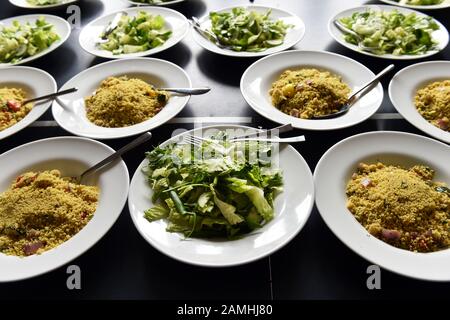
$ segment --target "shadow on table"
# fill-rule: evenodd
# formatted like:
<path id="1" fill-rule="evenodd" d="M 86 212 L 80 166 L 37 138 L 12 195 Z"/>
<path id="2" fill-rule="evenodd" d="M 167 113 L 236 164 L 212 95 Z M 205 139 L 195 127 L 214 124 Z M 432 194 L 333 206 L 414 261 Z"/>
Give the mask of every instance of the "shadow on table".
<path id="1" fill-rule="evenodd" d="M 192 16 L 200 17 L 203 16 L 206 10 L 206 7 L 204 2 L 200 0 L 189 0 L 191 1 L 186 1 L 168 6 L 168 7 L 180 12 L 181 13 L 187 17 L 185 18 L 191 19 Z"/>
<path id="2" fill-rule="evenodd" d="M 210 52 L 204 49 L 196 58 L 200 70 L 210 78 L 211 78 L 218 82 L 229 85 L 239 87 L 241 77 L 244 71 L 254 62 L 259 58 L 229 57 Z"/>

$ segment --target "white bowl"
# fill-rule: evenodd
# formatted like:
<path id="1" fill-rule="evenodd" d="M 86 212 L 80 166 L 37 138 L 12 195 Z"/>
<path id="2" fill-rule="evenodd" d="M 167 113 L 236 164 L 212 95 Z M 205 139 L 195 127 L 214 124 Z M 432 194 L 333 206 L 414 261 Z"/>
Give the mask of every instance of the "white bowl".
<path id="1" fill-rule="evenodd" d="M 392 79 L 389 86 L 389 96 L 394 106 L 401 115 L 409 122 L 417 128 L 435 138 L 450 144 L 450 132 L 445 131 L 433 125 L 423 118 L 417 110 L 415 106 L 414 100 L 417 90 L 435 81 L 450 80 L 450 61 L 431 61 L 429 62 L 424 62 L 412 65 L 405 68 L 398 72 Z"/>
<path id="2" fill-rule="evenodd" d="M 100 64 L 85 70 L 68 81 L 60 90 L 75 87 L 79 88 L 77 92 L 65 95 L 54 101 L 52 107 L 53 116 L 60 126 L 73 134 L 98 139 L 115 139 L 135 135 L 155 128 L 165 123 L 181 111 L 189 100 L 189 96 L 180 96 L 172 95 L 165 107 L 153 117 L 143 122 L 131 126 L 118 128 L 108 128 L 98 126 L 87 120 L 84 99 L 92 94 L 100 85 L 101 81 L 110 76 L 121 76 L 136 77 L 154 85 L 158 87 L 174 87 L 191 88 L 191 82 L 189 77 L 183 69 L 173 63 L 158 59 L 150 58 L 135 58 L 129 59 L 116 60 Z"/>
<path id="3" fill-rule="evenodd" d="M 55 50 L 65 42 L 68 38 L 71 32 L 71 27 L 67 21 L 59 17 L 53 15 L 43 14 L 34 14 L 30 15 L 26 15 L 9 18 L 0 21 L 0 23 L 7 26 L 11 25 L 13 21 L 17 21 L 22 24 L 29 22 L 33 25 L 39 17 L 44 17 L 48 23 L 52 24 L 54 27 L 53 29 L 55 33 L 59 35 L 60 39 L 55 42 L 48 48 L 32 56 L 21 60 L 15 63 L 0 63 L 0 67 L 23 64 L 30 62 L 39 58 Z"/>
<path id="4" fill-rule="evenodd" d="M 346 139 L 336 144 L 325 153 L 318 163 L 314 173 L 316 196 L 316 205 L 324 221 L 337 237 L 352 250 L 369 261 L 395 273 L 418 279 L 437 281 L 450 281 L 450 249 L 429 253 L 417 253 L 397 248 L 386 243 L 369 234 L 346 207 L 346 185 L 360 162 L 373 163 L 379 161 L 383 163 L 408 167 L 417 164 L 425 164 L 436 170 L 435 181 L 441 181 L 450 184 L 450 147 L 438 141 L 421 136 L 407 133 L 387 131 L 383 132 L 372 132 L 356 135 Z"/>
<path id="5" fill-rule="evenodd" d="M 329 71 L 342 77 L 343 81 L 348 84 L 353 91 L 374 77 L 374 73 L 360 63 L 344 56 L 323 51 L 296 51 L 292 50 L 271 55 L 255 62 L 244 72 L 240 84 L 241 92 L 247 102 L 256 112 L 269 119 L 281 124 L 291 124 L 296 128 L 312 130 L 328 130 L 345 128 L 359 123 L 367 119 L 377 111 L 383 100 L 383 89 L 380 83 L 372 90 L 358 100 L 345 115 L 332 119 L 315 120 L 297 118 L 284 113 L 272 105 L 269 93 L 271 86 L 286 69 L 313 68 Z"/>
<path id="6" fill-rule="evenodd" d="M 40 96 L 55 92 L 57 91 L 57 85 L 53 77 L 45 71 L 36 68 L 17 66 L 14 67 L 0 68 L 0 87 L 17 87 L 23 89 L 27 94 L 27 98 Z M 44 114 L 51 104 L 51 101 L 36 102 L 29 113 L 20 121 L 7 129 L 0 131 L 0 140 L 5 138 L 25 128 Z"/>
<path id="7" fill-rule="evenodd" d="M 77 0 L 62 0 L 61 3 L 45 5 L 34 5 L 30 4 L 27 0 L 9 0 L 9 2 L 13 5 L 17 7 L 28 9 L 43 9 L 56 8 L 70 5 L 75 3 L 79 1 Z"/>
<path id="8" fill-rule="evenodd" d="M 386 5 L 365 5 L 363 6 L 357 7 L 345 10 L 339 13 L 330 19 L 328 25 L 328 30 L 330 34 L 337 42 L 351 50 L 358 52 L 362 54 L 374 57 L 396 60 L 408 60 L 419 59 L 431 56 L 445 49 L 449 41 L 449 35 L 447 30 L 443 24 L 433 18 L 439 26 L 439 29 L 432 32 L 432 38 L 438 42 L 437 49 L 418 55 L 399 55 L 387 54 L 379 55 L 369 52 L 360 50 L 357 45 L 346 42 L 344 39 L 345 34 L 337 28 L 333 22 L 344 17 L 348 17 L 357 12 L 364 12 L 369 9 L 387 11 L 391 11 L 396 10 L 401 13 L 408 14 L 413 12 L 418 16 L 428 16 L 425 14 L 411 9 Z"/>
<path id="9" fill-rule="evenodd" d="M 91 176 L 89 180 L 100 187 L 100 196 L 96 211 L 93 217 L 83 229 L 67 241 L 56 247 L 41 254 L 24 257 L 9 256 L 4 254 L 0 254 L 0 282 L 5 282 L 25 279 L 45 273 L 66 264 L 86 251 L 101 239 L 111 227 L 119 216 L 125 204 L 128 192 L 129 178 L 127 167 L 123 161 L 118 161 Z M 7 190 L 15 178 L 25 172 L 32 170 L 40 171 L 44 170 L 59 169 L 63 176 L 73 176 L 78 174 L 113 153 L 113 149 L 99 142 L 89 139 L 73 137 L 59 137 L 35 141 L 18 147 L 0 155 L 0 165 L 2 172 L 0 179 L 0 192 Z"/>
<path id="10" fill-rule="evenodd" d="M 175 45 L 183 39 L 189 30 L 189 24 L 186 18 L 180 13 L 172 9 L 152 6 L 146 6 L 142 7 L 134 7 L 121 10 L 107 14 L 92 21 L 84 27 L 79 36 L 79 42 L 82 48 L 89 53 L 99 57 L 114 59 L 125 58 L 142 57 L 152 55 L 165 50 Z M 125 12 L 130 16 L 135 16 L 139 11 L 144 11 L 153 15 L 161 15 L 165 20 L 165 28 L 172 31 L 171 37 L 161 45 L 157 47 L 141 52 L 114 55 L 111 51 L 101 49 L 97 47 L 96 43 L 105 28 L 114 18 L 118 12 Z"/>
<path id="11" fill-rule="evenodd" d="M 284 145 L 280 147 L 279 157 L 281 170 L 283 171 L 284 191 L 275 198 L 275 218 L 261 229 L 238 240 L 229 241 L 223 240 L 213 240 L 192 238 L 185 241 L 181 234 L 166 232 L 167 221 L 162 220 L 151 223 L 144 218 L 144 211 L 153 206 L 151 199 L 153 193 L 148 184 L 147 176 L 141 170 L 147 166 L 147 160 L 143 161 L 136 170 L 131 183 L 128 204 L 132 219 L 139 232 L 153 247 L 170 257 L 189 264 L 212 267 L 221 267 L 239 265 L 251 262 L 269 255 L 282 247 L 295 237 L 305 224 L 312 209 L 314 196 L 312 174 L 307 164 L 300 154 L 291 146 Z M 195 130 L 228 129 L 248 129 L 241 126 L 215 126 L 202 128 Z M 162 146 L 168 145 L 167 140 Z"/>
<path id="12" fill-rule="evenodd" d="M 404 7 L 413 9 L 422 10 L 433 10 L 442 9 L 450 7 L 450 0 L 444 0 L 442 3 L 434 5 L 418 5 L 402 4 L 397 1 L 389 0 L 379 0 L 382 2 L 392 5 Z"/>
<path id="13" fill-rule="evenodd" d="M 273 53 L 282 51 L 290 48 L 297 44 L 303 37 L 305 33 L 305 26 L 303 21 L 298 17 L 292 13 L 277 8 L 265 6 L 253 6 L 255 5 L 247 6 L 243 5 L 237 7 L 244 7 L 249 10 L 264 13 L 271 9 L 272 11 L 270 18 L 274 20 L 280 20 L 293 26 L 287 30 L 283 44 L 260 52 L 246 52 L 244 51 L 240 52 L 227 49 L 222 49 L 212 42 L 206 39 L 193 30 L 193 37 L 196 42 L 205 49 L 212 52 L 226 56 L 241 57 L 256 57 L 265 56 Z M 209 14 L 199 18 L 199 20 L 202 30 L 211 29 L 211 22 L 209 18 Z M 219 12 L 230 12 L 235 6 L 229 7 L 216 11 Z"/>

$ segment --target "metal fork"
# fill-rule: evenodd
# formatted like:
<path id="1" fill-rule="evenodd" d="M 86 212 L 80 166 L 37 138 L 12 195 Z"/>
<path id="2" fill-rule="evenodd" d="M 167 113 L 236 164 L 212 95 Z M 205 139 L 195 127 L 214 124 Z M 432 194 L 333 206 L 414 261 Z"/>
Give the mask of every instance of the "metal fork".
<path id="1" fill-rule="evenodd" d="M 122 11 L 117 13 L 113 19 L 106 26 L 102 32 L 99 38 L 96 42 L 99 44 L 105 43 L 109 41 L 108 36 L 117 28 L 120 21 L 122 17 L 128 15 L 127 12 Z"/>
<path id="2" fill-rule="evenodd" d="M 189 21 L 194 29 L 198 33 L 207 40 L 212 42 L 220 48 L 223 49 L 230 49 L 233 47 L 226 45 L 222 44 L 218 38 L 214 33 L 209 30 L 206 29 L 206 30 L 202 28 L 198 19 L 199 18 L 197 18 L 193 16 L 191 21 L 190 19 Z"/>
<path id="3" fill-rule="evenodd" d="M 334 20 L 333 22 L 334 24 L 341 32 L 349 34 L 355 37 L 357 41 L 358 44 L 358 48 L 364 51 L 373 52 L 377 52 L 378 50 L 378 48 L 376 47 L 372 47 L 366 46 L 362 44 L 362 38 L 359 34 L 343 25 L 339 20 Z"/>
<path id="4" fill-rule="evenodd" d="M 247 137 L 241 138 L 232 138 L 227 141 L 231 142 L 256 141 L 260 142 L 283 143 L 292 143 L 301 142 L 305 141 L 305 138 L 302 134 L 302 136 L 283 138 L 276 137 L 272 138 L 265 138 L 255 137 L 245 138 Z M 221 146 L 218 141 L 211 139 L 188 134 L 183 137 L 183 142 L 189 144 L 199 147 L 205 142 L 211 142 Z"/>

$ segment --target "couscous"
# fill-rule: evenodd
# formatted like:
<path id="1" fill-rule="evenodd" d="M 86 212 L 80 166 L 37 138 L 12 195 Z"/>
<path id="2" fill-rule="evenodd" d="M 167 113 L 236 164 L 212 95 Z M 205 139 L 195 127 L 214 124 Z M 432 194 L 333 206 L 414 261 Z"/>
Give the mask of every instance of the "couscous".
<path id="1" fill-rule="evenodd" d="M 347 207 L 361 225 L 372 235 L 396 247 L 416 252 L 431 252 L 448 248 L 450 244 L 450 191 L 445 184 L 432 181 L 435 172 L 430 168 L 423 165 L 417 165 L 407 169 L 398 166 L 386 165 L 382 163 L 370 164 L 361 163 L 347 185 L 346 192 L 348 198 Z"/>
<path id="2" fill-rule="evenodd" d="M 23 256 L 38 254 L 53 248 L 68 240 L 82 229 L 92 218 L 97 206 L 99 191 L 97 187 L 82 185 L 72 182 L 70 178 L 63 178 L 58 170 L 38 172 L 28 172 L 18 177 L 7 191 L 0 194 L 0 252 L 8 255 Z"/>
<path id="3" fill-rule="evenodd" d="M 450 131 L 450 80 L 445 80 L 443 81 L 434 82 L 418 90 L 415 96 L 415 104 L 418 111 L 425 119 L 435 126 L 445 131 Z"/>
<path id="4" fill-rule="evenodd" d="M 351 91 L 350 87 L 338 76 L 327 71 L 323 71 L 312 68 L 305 68 L 294 70 L 287 70 L 282 73 L 277 81 L 273 83 L 269 92 L 274 106 L 285 113 L 298 118 L 309 119 L 315 116 L 322 116 L 337 112 L 346 102 Z"/>
<path id="5" fill-rule="evenodd" d="M 4 87 L 0 89 L 0 131 L 7 129 L 21 120 L 30 112 L 32 108 L 32 104 L 27 104 L 22 106 L 21 104 L 26 98 L 26 94 L 24 90 L 19 88 L 12 88 Z"/>
<path id="6" fill-rule="evenodd" d="M 120 77 L 110 77 L 104 80 L 94 94 L 85 99 L 87 118 L 96 125 L 103 127 L 124 127 L 138 124 L 151 118 L 161 111 L 168 101 L 169 97 L 167 92 L 154 89 L 151 85 L 142 80 L 134 78 L 130 79 L 125 76 Z"/>

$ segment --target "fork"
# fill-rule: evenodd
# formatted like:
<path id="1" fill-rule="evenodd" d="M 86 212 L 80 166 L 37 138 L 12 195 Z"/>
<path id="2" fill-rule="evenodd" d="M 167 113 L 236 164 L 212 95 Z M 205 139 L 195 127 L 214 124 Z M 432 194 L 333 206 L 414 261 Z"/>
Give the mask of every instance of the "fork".
<path id="1" fill-rule="evenodd" d="M 358 47 L 360 49 L 364 51 L 373 52 L 377 52 L 379 48 L 366 46 L 362 44 L 362 38 L 359 34 L 343 25 L 339 20 L 334 20 L 333 22 L 334 24 L 341 32 L 349 34 L 353 36 L 357 39 Z"/>
<path id="2" fill-rule="evenodd" d="M 117 13 L 113 19 L 107 24 L 105 28 L 102 32 L 98 40 L 97 41 L 98 45 L 109 41 L 108 36 L 117 28 L 122 16 L 127 15 L 128 15 L 127 12 L 122 11 Z"/>
<path id="3" fill-rule="evenodd" d="M 256 141 L 261 142 L 284 143 L 292 143 L 301 142 L 305 141 L 305 138 L 302 134 L 302 136 L 283 138 L 276 137 L 272 138 L 261 138 L 257 137 L 251 138 L 233 138 L 226 141 L 233 142 Z M 211 142 L 221 146 L 218 141 L 212 139 L 196 136 L 189 134 L 183 136 L 183 143 L 190 144 L 201 148 L 202 143 L 207 142 Z"/>
<path id="4" fill-rule="evenodd" d="M 220 48 L 223 49 L 230 49 L 233 47 L 226 45 L 222 44 L 215 34 L 209 30 L 205 29 L 207 30 L 202 29 L 199 20 L 194 16 L 193 15 L 192 20 L 189 20 L 189 21 L 194 29 L 195 30 L 203 37 L 207 40 L 212 42 Z"/>

